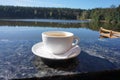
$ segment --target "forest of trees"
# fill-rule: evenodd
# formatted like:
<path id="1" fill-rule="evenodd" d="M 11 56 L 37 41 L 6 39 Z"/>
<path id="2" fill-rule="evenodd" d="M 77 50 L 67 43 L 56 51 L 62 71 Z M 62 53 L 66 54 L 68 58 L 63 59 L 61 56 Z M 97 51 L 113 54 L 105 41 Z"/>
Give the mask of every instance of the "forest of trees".
<path id="1" fill-rule="evenodd" d="M 67 19 L 82 20 L 91 19 L 92 21 L 101 22 L 99 21 L 103 22 L 114 23 L 118 23 L 120 20 L 120 4 L 118 7 L 112 6 L 109 8 L 99 8 L 84 10 L 86 9 L 78 9 L 62 8 L 51 8 L 35 7 L 26 7 L 10 6 L 0 6 L 0 19 L 20 19 L 18 18 L 23 19 Z"/>
<path id="2" fill-rule="evenodd" d="M 77 16 L 81 15 L 81 14 L 83 10 L 77 9 L 62 8 L 45 8 L 39 7 L 41 8 L 35 7 L 21 7 L 7 6 L 0 6 L 0 18 L 20 18 L 24 19 L 25 18 L 30 19 L 35 18 L 40 19 L 38 18 L 47 19 L 76 19 Z"/>

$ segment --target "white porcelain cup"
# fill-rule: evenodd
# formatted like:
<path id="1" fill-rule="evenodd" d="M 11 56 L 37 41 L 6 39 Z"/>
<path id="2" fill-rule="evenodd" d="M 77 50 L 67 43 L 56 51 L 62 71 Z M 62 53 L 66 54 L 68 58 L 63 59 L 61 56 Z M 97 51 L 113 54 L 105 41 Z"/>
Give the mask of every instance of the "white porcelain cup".
<path id="1" fill-rule="evenodd" d="M 42 34 L 42 38 L 45 49 L 46 49 L 54 54 L 62 54 L 66 52 L 74 46 L 78 44 L 79 42 L 79 38 L 75 36 L 74 35 L 73 33 L 64 31 L 49 31 L 47 32 L 43 32 Z M 74 45 L 73 44 L 72 46 L 73 42 L 75 42 Z"/>

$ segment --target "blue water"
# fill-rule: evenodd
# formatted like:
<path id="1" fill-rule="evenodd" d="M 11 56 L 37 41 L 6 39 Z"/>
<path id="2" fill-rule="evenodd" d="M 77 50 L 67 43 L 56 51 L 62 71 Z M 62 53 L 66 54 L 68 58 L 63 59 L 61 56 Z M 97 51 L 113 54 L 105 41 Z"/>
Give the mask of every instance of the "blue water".
<path id="1" fill-rule="evenodd" d="M 4 27 L 0 27 L 0 34 L 1 32 L 0 37 L 1 35 L 0 39 L 3 40 L 1 39 L 15 40 L 13 39 L 18 40 L 24 39 L 22 40 L 26 39 L 24 40 L 32 40 L 41 39 L 41 33 L 47 31 L 68 31 L 73 33 L 77 36 L 79 36 L 81 40 L 86 39 L 98 39 L 99 37 L 99 33 L 97 31 L 89 30 L 91 29 L 81 28 L 59 28 L 45 27 L 23 27 L 25 26 L 18 27 L 14 27 L 10 26 L 12 27 L 8 26 L 10 27 L 6 26 L 2 26 Z"/>
<path id="2" fill-rule="evenodd" d="M 51 19 L 0 19 L 0 20 L 7 21 L 18 21 L 31 22 L 48 22 L 61 23 L 88 23 L 90 21 L 88 20 L 65 20 Z"/>

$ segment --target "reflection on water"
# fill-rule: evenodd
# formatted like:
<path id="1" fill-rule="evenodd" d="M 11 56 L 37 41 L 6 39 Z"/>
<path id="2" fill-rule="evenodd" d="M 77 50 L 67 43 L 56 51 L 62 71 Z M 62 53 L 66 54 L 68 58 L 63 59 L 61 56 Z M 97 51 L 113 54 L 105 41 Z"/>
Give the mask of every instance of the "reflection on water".
<path id="1" fill-rule="evenodd" d="M 109 23 L 98 23 L 92 22 L 85 20 L 87 21 L 84 21 L 80 20 L 82 21 L 78 20 L 59 20 L 45 19 L 0 19 L 0 26 L 19 26 L 17 27 L 22 26 L 27 26 L 32 27 L 32 26 L 36 27 L 40 26 L 39 27 L 43 26 L 41 27 L 58 27 L 69 28 L 73 27 L 74 28 L 81 28 L 79 27 L 85 28 L 83 27 L 88 28 L 93 30 L 97 30 L 97 32 L 100 28 L 101 27 L 108 29 L 115 30 L 116 31 L 120 31 L 120 23 L 113 23 L 115 24 Z"/>
<path id="2" fill-rule="evenodd" d="M 101 26 L 102 27 L 106 29 L 109 29 L 115 31 L 113 30 L 117 31 L 120 31 L 120 23 L 102 23 L 104 22 L 99 23 L 101 22 L 97 23 L 92 22 L 89 24 L 89 28 L 95 30 L 99 30 Z"/>
<path id="3" fill-rule="evenodd" d="M 30 22 L 44 22 L 57 23 L 86 23 L 90 21 L 88 20 L 65 20 L 51 19 L 0 19 L 0 20 L 5 21 L 17 21 Z"/>
<path id="4" fill-rule="evenodd" d="M 0 21 L 0 25 L 3 26 L 19 26 L 17 27 L 21 26 L 25 26 L 26 28 L 26 26 L 33 27 L 31 26 L 38 27 L 38 26 L 41 27 L 39 26 L 46 27 L 59 27 L 70 28 L 71 27 L 78 28 L 82 26 L 84 27 L 88 26 L 88 23 L 70 23 L 72 22 L 68 23 L 64 23 L 63 21 L 63 23 L 49 22 L 36 22 L 38 21 L 34 22 L 36 21 L 31 22 L 27 21 L 2 21 L 4 20 Z"/>
<path id="5" fill-rule="evenodd" d="M 99 33 L 97 31 L 93 31 L 89 29 L 83 28 L 59 28 L 45 27 L 26 27 L 22 26 L 20 27 L 16 27 L 8 26 L 10 27 L 6 26 L 1 26 L 0 28 L 0 32 L 3 34 L 0 34 L 1 38 L 0 36 L 0 39 L 4 40 L 2 39 L 7 40 L 7 39 L 12 40 L 24 40 L 22 39 L 27 40 L 34 40 L 38 39 L 36 40 L 41 40 L 41 33 L 47 31 L 68 31 L 74 33 L 74 34 L 79 36 L 81 40 L 85 39 L 89 39 L 87 40 L 91 39 L 95 39 L 99 38 Z"/>

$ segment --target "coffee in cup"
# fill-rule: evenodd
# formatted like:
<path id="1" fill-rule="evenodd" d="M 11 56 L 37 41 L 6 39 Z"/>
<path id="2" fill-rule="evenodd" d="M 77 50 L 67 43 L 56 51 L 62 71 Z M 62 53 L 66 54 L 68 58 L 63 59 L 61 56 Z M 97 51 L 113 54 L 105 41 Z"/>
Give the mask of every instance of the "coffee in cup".
<path id="1" fill-rule="evenodd" d="M 66 52 L 73 47 L 72 43 L 73 43 L 75 39 L 76 43 L 75 41 L 74 46 L 78 44 L 79 40 L 79 38 L 74 36 L 74 34 L 70 32 L 62 31 L 49 31 L 47 32 L 43 32 L 42 34 L 42 38 L 45 49 L 46 49 L 54 54 L 62 54 Z"/>

